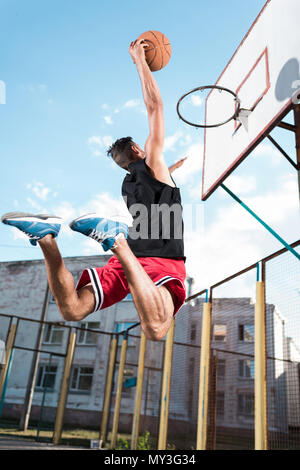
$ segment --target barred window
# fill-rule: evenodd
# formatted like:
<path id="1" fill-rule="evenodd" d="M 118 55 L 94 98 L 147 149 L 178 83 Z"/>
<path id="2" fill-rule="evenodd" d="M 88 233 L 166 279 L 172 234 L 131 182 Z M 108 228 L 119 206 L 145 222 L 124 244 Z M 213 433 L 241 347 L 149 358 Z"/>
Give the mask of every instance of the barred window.
<path id="1" fill-rule="evenodd" d="M 220 378 L 224 378 L 225 376 L 225 366 L 226 362 L 225 359 L 217 359 L 217 377 Z"/>
<path id="2" fill-rule="evenodd" d="M 77 344 L 79 345 L 95 345 L 99 336 L 99 334 L 86 330 L 100 330 L 100 322 L 79 322 L 78 326 L 82 329 L 78 331 Z"/>
<path id="3" fill-rule="evenodd" d="M 80 366 L 74 366 L 72 371 L 70 385 L 70 390 L 73 391 L 79 391 L 88 392 L 91 390 L 93 375 L 93 369 L 92 367 Z"/>
<path id="4" fill-rule="evenodd" d="M 57 366 L 55 365 L 51 365 L 41 364 L 39 367 L 37 376 L 36 387 L 40 389 L 46 389 L 54 390 L 55 385 L 55 381 L 57 370 Z"/>
<path id="5" fill-rule="evenodd" d="M 239 339 L 240 341 L 249 342 L 254 342 L 254 325 L 252 324 L 241 324 L 243 325 L 239 325 Z"/>
<path id="6" fill-rule="evenodd" d="M 190 337 L 190 341 L 195 341 L 196 339 L 197 328 L 197 324 L 196 323 L 192 323 L 191 326 Z"/>
<path id="7" fill-rule="evenodd" d="M 247 360 L 239 360 L 238 363 L 238 376 L 244 378 L 254 379 L 254 360 L 249 360 L 245 359 Z"/>
<path id="8" fill-rule="evenodd" d="M 46 325 L 44 332 L 43 341 L 43 343 L 61 345 L 63 340 L 64 330 L 64 328 L 58 325 Z"/>
<path id="9" fill-rule="evenodd" d="M 241 416 L 250 417 L 254 416 L 254 394 L 252 393 L 239 393 L 238 396 L 238 415 Z"/>
<path id="10" fill-rule="evenodd" d="M 227 326 L 225 325 L 219 325 L 215 324 L 213 327 L 213 341 L 220 341 L 225 342 L 226 340 L 227 330 Z"/>

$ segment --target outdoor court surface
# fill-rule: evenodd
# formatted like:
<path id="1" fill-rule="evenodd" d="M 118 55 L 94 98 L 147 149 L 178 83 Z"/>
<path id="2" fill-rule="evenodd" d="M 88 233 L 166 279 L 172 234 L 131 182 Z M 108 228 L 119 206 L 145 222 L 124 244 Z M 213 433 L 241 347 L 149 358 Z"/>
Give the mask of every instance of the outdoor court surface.
<path id="1" fill-rule="evenodd" d="M 63 445 L 59 445 L 59 446 L 48 443 L 36 442 L 32 440 L 28 439 L 16 438 L 4 437 L 0 437 L 0 450 L 92 450 L 87 448 L 77 446 L 75 447 Z"/>

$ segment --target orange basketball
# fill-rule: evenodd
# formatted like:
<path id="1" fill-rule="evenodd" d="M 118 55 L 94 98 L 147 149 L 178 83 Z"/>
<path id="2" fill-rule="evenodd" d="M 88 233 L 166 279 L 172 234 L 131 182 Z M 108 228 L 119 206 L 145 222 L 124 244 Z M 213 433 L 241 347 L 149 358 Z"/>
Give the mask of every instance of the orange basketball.
<path id="1" fill-rule="evenodd" d="M 162 33 L 158 31 L 154 31 L 150 30 L 152 31 L 147 31 L 140 35 L 137 39 L 144 39 L 148 46 L 145 51 L 146 60 L 148 64 L 151 71 L 156 71 L 160 70 L 167 65 L 170 59 L 171 55 L 171 45 L 167 37 Z"/>

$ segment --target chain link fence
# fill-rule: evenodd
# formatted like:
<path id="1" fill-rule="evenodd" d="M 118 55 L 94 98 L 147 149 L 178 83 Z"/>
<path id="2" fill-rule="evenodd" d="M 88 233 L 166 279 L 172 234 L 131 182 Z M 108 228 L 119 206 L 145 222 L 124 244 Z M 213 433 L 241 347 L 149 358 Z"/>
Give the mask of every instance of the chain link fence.
<path id="1" fill-rule="evenodd" d="M 265 380 L 267 445 L 269 449 L 300 449 L 300 276 L 299 261 L 284 249 L 276 253 L 211 287 L 189 297 L 175 319 L 174 339 L 157 341 L 146 340 L 144 355 L 142 348 L 142 334 L 139 324 L 134 324 L 127 330 L 115 332 L 100 331 L 97 322 L 85 322 L 78 326 L 72 324 L 44 322 L 0 313 L 0 338 L 6 347 L 5 358 L 1 366 L 0 395 L 0 426 L 4 429 L 12 420 L 22 429 L 27 418 L 37 440 L 66 441 L 68 437 L 81 443 L 99 439 L 106 448 L 130 448 L 137 437 L 136 448 L 141 448 L 140 438 L 144 435 L 143 448 L 160 449 L 198 449 L 204 445 L 206 449 L 257 449 L 258 420 L 254 409 L 263 401 L 262 392 L 256 392 L 256 373 L 259 367 L 256 361 L 256 324 L 257 305 L 256 290 L 260 265 L 265 293 L 264 315 L 266 362 Z M 203 341 L 204 308 L 211 304 L 211 314 L 205 345 Z M 292 245 L 299 251 L 300 241 Z M 204 371 L 207 363 L 210 370 Z"/>

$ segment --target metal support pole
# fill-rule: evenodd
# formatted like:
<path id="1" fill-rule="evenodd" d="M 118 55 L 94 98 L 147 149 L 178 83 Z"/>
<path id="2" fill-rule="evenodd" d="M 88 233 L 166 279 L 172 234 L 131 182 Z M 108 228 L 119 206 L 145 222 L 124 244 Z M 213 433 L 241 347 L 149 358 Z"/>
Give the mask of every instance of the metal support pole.
<path id="1" fill-rule="evenodd" d="M 43 390 L 42 402 L 41 403 L 40 410 L 39 419 L 37 427 L 36 441 L 38 442 L 39 440 L 42 423 L 43 414 L 46 397 L 47 391 L 48 391 L 48 387 L 47 380 L 44 382 L 46 382 Z M 52 358 L 52 354 L 50 354 L 49 357 L 48 366 L 47 366 L 50 370 Z"/>
<path id="2" fill-rule="evenodd" d="M 296 147 L 297 162 L 298 168 L 298 180 L 299 196 L 300 199 L 300 105 L 296 105 L 294 108 L 295 131 Z"/>
<path id="3" fill-rule="evenodd" d="M 116 398 L 115 404 L 112 433 L 111 440 L 111 449 L 114 449 L 116 446 L 120 411 L 121 398 L 123 385 L 123 381 L 125 364 L 127 347 L 127 332 L 125 332 L 123 338 L 121 350 L 119 367 L 118 378 Z"/>
<path id="4" fill-rule="evenodd" d="M 9 358 L 7 371 L 3 387 L 2 394 L 1 396 L 0 394 L 0 417 L 1 417 L 5 399 L 6 390 L 12 364 L 14 351 L 14 347 L 13 349 L 12 347 L 10 356 Z"/>
<path id="5" fill-rule="evenodd" d="M 42 345 L 43 336 L 45 327 L 45 323 L 40 323 L 39 329 L 36 340 L 35 347 L 36 350 L 33 355 L 30 371 L 28 379 L 27 388 L 19 424 L 19 429 L 23 431 L 27 431 L 30 416 L 35 385 L 38 369 L 39 360 L 40 356 L 40 352 Z M 50 293 L 49 285 L 47 284 L 41 316 L 40 320 L 44 321 L 46 320 L 48 307 L 49 303 Z"/>
<path id="6" fill-rule="evenodd" d="M 256 283 L 255 325 L 255 450 L 267 450 L 268 446 L 267 425 L 267 391 L 266 368 L 266 326 L 265 303 L 265 292 L 264 269 L 259 270 L 260 266 L 258 264 L 258 279 Z"/>
<path id="7" fill-rule="evenodd" d="M 158 450 L 165 450 L 167 443 L 167 431 L 168 425 L 169 405 L 170 391 L 171 375 L 172 365 L 173 347 L 175 327 L 175 321 L 173 320 L 171 324 L 170 328 L 167 334 L 165 345 L 164 364 L 163 368 L 162 387 L 161 397 L 160 416 L 159 432 L 158 443 Z"/>
<path id="8" fill-rule="evenodd" d="M 112 337 L 110 345 L 109 359 L 107 373 L 102 411 L 101 425 L 100 430 L 100 434 L 99 438 L 102 446 L 105 442 L 106 438 L 108 421 L 109 413 L 109 408 L 111 396 L 114 372 L 116 356 L 117 348 L 117 337 Z"/>
<path id="9" fill-rule="evenodd" d="M 14 343 L 17 329 L 17 325 L 15 324 L 11 324 L 7 342 L 6 347 L 6 361 L 1 372 L 0 379 L 0 397 L 2 400 L 2 393 L 3 393 L 7 375 L 10 363 L 10 360 Z"/>
<path id="10" fill-rule="evenodd" d="M 196 450 L 206 450 L 207 440 L 207 430 L 208 408 L 209 373 L 210 361 L 210 352 L 211 330 L 211 318 L 212 306 L 211 302 L 205 302 L 203 305 L 202 330 L 201 344 L 200 365 L 199 393 L 198 406 L 198 416 L 197 439 Z"/>
<path id="11" fill-rule="evenodd" d="M 217 390 L 217 356 L 215 353 L 211 353 L 211 358 L 209 386 L 209 401 L 208 405 L 209 413 L 208 427 L 207 448 L 209 450 L 215 450 L 216 438 L 216 422 Z"/>
<path id="12" fill-rule="evenodd" d="M 267 224 L 258 216 L 244 203 L 231 191 L 223 184 L 221 184 L 221 187 L 229 194 L 243 207 L 259 222 L 281 243 L 299 260 L 300 260 L 300 254 L 295 250 L 281 237 Z"/>
<path id="13" fill-rule="evenodd" d="M 146 335 L 142 331 L 140 342 L 139 360 L 138 365 L 137 382 L 136 387 L 135 406 L 134 411 L 132 431 L 131 440 L 131 450 L 136 450 L 137 449 L 139 433 L 140 416 L 143 385 L 144 373 L 145 356 L 146 342 Z"/>
<path id="14" fill-rule="evenodd" d="M 53 437 L 53 443 L 58 444 L 61 438 L 63 422 L 65 407 L 67 398 L 69 381 L 74 353 L 77 333 L 70 330 L 67 353 L 65 360 L 65 365 L 63 375 L 59 400 L 58 404 L 54 430 Z"/>

